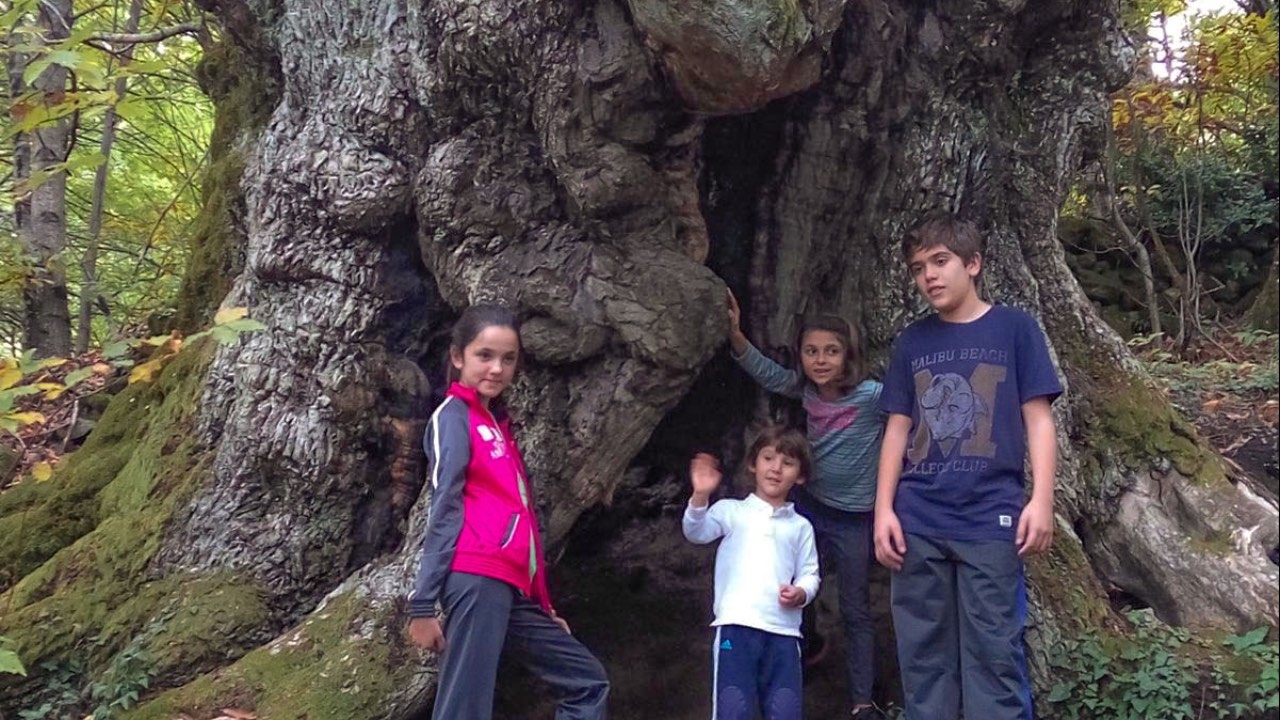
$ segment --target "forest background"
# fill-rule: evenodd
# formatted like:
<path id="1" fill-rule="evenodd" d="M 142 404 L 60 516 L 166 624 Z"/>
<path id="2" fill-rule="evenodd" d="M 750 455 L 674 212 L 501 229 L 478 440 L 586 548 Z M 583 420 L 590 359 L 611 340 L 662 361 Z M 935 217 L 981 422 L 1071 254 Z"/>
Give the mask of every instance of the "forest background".
<path id="1" fill-rule="evenodd" d="M 216 229 L 200 224 L 218 218 L 216 185 L 237 174 L 208 160 L 219 144 L 210 97 L 225 79 L 206 73 L 205 56 L 217 52 L 221 29 L 194 3 L 174 1 L 114 0 L 74 8 L 68 0 L 0 2 L 0 29 L 7 76 L 0 119 L 0 377 L 0 491 L 45 481 L 91 431 L 109 396 L 128 383 L 152 382 L 159 370 L 200 333 L 226 343 L 261 327 L 236 307 L 200 319 L 179 317 L 191 296 L 219 297 L 227 291 L 185 274 L 195 258 L 217 246 Z M 1125 13 L 1144 58 L 1132 80 L 1112 97 L 1112 124 L 1105 152 L 1085 167 L 1061 212 L 1060 236 L 1073 272 L 1104 318 L 1124 336 L 1182 409 L 1223 453 L 1276 490 L 1277 387 L 1277 200 L 1280 196 L 1276 9 L 1267 2 L 1192 4 L 1167 0 L 1129 2 Z M 89 702 L 86 685 L 67 695 L 69 707 L 102 706 L 96 717 L 133 704 L 147 689 L 122 683 L 102 702 Z M 0 645 L 0 671 L 17 671 L 23 658 Z M 1275 707 L 1274 672 L 1258 698 Z M 177 327 L 203 329 L 184 337 Z"/>

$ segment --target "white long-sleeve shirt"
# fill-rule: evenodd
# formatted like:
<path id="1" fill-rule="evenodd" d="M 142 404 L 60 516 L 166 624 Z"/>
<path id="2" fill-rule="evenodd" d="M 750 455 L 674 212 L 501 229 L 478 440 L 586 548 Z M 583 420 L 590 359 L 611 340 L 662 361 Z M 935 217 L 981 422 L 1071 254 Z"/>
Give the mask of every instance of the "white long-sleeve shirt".
<path id="1" fill-rule="evenodd" d="M 782 635 L 800 637 L 802 609 L 784 607 L 779 600 L 780 587 L 790 584 L 804 589 L 807 604 L 815 598 L 819 585 L 819 569 L 813 529 L 808 520 L 796 513 L 791 502 L 776 508 L 753 494 L 744 499 L 723 499 L 708 507 L 687 506 L 682 523 L 683 533 L 688 540 L 702 545 L 724 537 L 717 551 L 715 566 L 714 626 L 740 625 Z"/>

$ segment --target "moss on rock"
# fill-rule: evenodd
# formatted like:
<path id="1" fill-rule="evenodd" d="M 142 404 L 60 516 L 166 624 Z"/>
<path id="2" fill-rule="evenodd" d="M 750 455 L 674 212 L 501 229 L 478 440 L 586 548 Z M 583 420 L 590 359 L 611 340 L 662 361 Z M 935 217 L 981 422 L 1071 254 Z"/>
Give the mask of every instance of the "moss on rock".
<path id="1" fill-rule="evenodd" d="M 0 578 L 0 588 L 5 588 L 37 569 L 57 553 L 97 527 L 108 514 L 121 508 L 124 495 L 131 495 L 134 505 L 144 498 L 157 477 L 158 463 L 172 439 L 189 439 L 189 416 L 195 405 L 208 354 L 193 350 L 181 354 L 155 383 L 134 383 L 118 395 L 83 446 L 69 457 L 48 482 L 40 483 L 30 480 L 0 496 L 0 567 L 13 574 Z M 30 596 L 33 584 L 28 580 L 25 591 L 13 597 Z M 152 434 L 152 427 L 163 429 Z"/>
<path id="2" fill-rule="evenodd" d="M 1128 469 L 1164 473 L 1172 469 L 1204 486 L 1226 482 L 1228 477 L 1221 459 L 1199 436 L 1193 425 L 1181 416 L 1166 397 L 1148 380 L 1143 377 L 1135 362 L 1128 367 L 1114 362 L 1087 337 L 1060 333 L 1053 338 L 1076 397 L 1089 399 L 1079 409 L 1081 436 L 1072 442 L 1080 451 L 1082 477 L 1096 489 L 1106 484 L 1110 469 L 1118 464 Z M 1099 496 L 1107 496 L 1106 487 Z"/>
<path id="3" fill-rule="evenodd" d="M 1029 588 L 1039 612 L 1053 616 L 1052 626 L 1061 632 L 1081 632 L 1087 629 L 1105 626 L 1111 622 L 1112 612 L 1105 594 L 1080 543 L 1073 538 L 1064 538 L 1054 543 L 1048 553 L 1030 557 L 1027 562 L 1027 571 Z"/>
<path id="4" fill-rule="evenodd" d="M 1155 389 L 1135 379 L 1115 378 L 1100 398 L 1106 400 L 1094 406 L 1088 429 L 1089 448 L 1096 452 L 1111 452 L 1126 465 L 1133 468 L 1151 466 L 1160 471 L 1171 463 L 1181 474 L 1206 485 L 1225 481 L 1227 476 L 1221 461 L 1215 453 L 1201 441 L 1193 425 L 1180 416 L 1167 399 L 1159 395 Z"/>
<path id="5" fill-rule="evenodd" d="M 400 632 L 400 620 L 390 607 L 374 620 L 362 592 L 352 590 L 333 598 L 296 628 L 267 645 L 253 650 L 230 666 L 201 677 L 183 687 L 170 690 L 121 717 L 125 720 L 166 720 L 184 714 L 194 717 L 206 716 L 220 708 L 232 706 L 251 710 L 261 717 L 277 720 L 342 720 L 381 717 L 389 699 L 408 684 L 408 677 L 425 671 L 421 658 L 404 650 L 405 643 L 389 635 Z"/>
<path id="6" fill-rule="evenodd" d="M 1259 291 L 1246 314 L 1246 322 L 1252 328 L 1273 332 L 1280 331 L 1280 279 L 1278 275 L 1280 271 L 1280 250 L 1273 258 L 1269 272 Z"/>
<path id="7" fill-rule="evenodd" d="M 0 619 L 0 634 L 14 639 L 19 655 L 30 668 L 77 658 L 92 676 L 122 647 L 149 629 L 170 637 L 162 628 L 167 608 L 194 607 L 211 594 L 198 576 L 149 579 L 148 566 L 160 546 L 166 525 L 206 475 L 207 453 L 196 444 L 191 426 L 205 371 L 212 354 L 211 341 L 189 347 L 173 359 L 154 383 L 136 384 L 119 395 L 88 442 L 49 480 L 49 489 L 27 491 L 23 507 L 16 512 L 25 534 L 54 536 L 44 547 L 57 550 L 44 560 L 30 552 L 13 554 L 27 566 L 40 563 L 0 597 L 5 613 Z M 239 627 L 258 623 L 264 613 L 261 601 L 237 605 L 246 615 L 232 625 Z M 221 577 L 216 583 L 235 588 L 240 602 L 253 591 Z M 177 649 L 157 648 L 157 657 L 188 658 Z M 0 705 L 13 699 L 0 683 Z M 216 610 L 230 604 L 211 601 L 203 606 Z M 61 517 L 68 507 L 78 509 L 74 519 Z M 6 549 L 21 548 L 26 537 L 19 537 Z"/>
<path id="8" fill-rule="evenodd" d="M 131 385 L 114 398 L 88 440 L 44 484 L 29 482 L 0 495 L 0 634 L 10 637 L 28 668 L 36 669 L 30 679 L 0 678 L 0 716 L 10 708 L 35 703 L 44 688 L 39 668 L 46 662 L 66 664 L 73 658 L 83 665 L 88 684 L 125 645 L 146 650 L 156 675 L 180 682 L 225 663 L 273 635 L 264 590 L 234 573 L 156 577 L 151 565 L 172 518 L 207 477 L 211 453 L 197 443 L 193 422 L 213 344 L 207 341 L 180 352 L 155 382 Z M 211 48 L 198 70 L 200 84 L 217 106 L 209 167 L 203 185 L 204 206 L 190 240 L 192 249 L 179 299 L 178 326 L 190 330 L 205 325 L 243 265 L 242 192 L 240 184 L 245 168 L 245 137 L 265 124 L 278 98 L 278 71 L 271 57 L 251 57 L 232 41 Z"/>

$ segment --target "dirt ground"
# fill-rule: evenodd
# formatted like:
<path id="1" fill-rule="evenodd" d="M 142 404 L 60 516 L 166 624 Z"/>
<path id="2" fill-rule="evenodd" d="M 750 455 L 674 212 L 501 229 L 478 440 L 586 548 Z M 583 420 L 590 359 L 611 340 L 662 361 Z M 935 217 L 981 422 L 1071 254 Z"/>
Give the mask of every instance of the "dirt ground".
<path id="1" fill-rule="evenodd" d="M 1202 437 L 1232 462 L 1271 491 L 1273 498 L 1280 494 L 1280 465 L 1277 427 L 1280 422 L 1280 393 L 1277 389 L 1277 339 L 1275 335 L 1259 335 L 1225 329 L 1214 332 L 1211 337 L 1193 344 L 1181 353 L 1175 353 L 1169 343 L 1152 343 L 1136 348 L 1138 355 L 1148 363 L 1154 377 L 1165 386 L 1171 400 L 1197 428 Z"/>

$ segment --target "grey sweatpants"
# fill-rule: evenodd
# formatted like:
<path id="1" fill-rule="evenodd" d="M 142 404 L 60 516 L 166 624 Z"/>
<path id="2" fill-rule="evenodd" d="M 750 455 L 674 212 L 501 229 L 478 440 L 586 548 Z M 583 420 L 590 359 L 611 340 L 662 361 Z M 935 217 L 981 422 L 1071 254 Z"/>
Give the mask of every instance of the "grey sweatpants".
<path id="1" fill-rule="evenodd" d="M 962 716 L 968 720 L 1033 720 L 1033 708 L 1023 640 L 1026 611 L 1026 590 L 1023 564 L 1012 541 L 954 541 L 908 534 L 902 570 L 892 576 L 891 600 L 907 720 L 956 720 Z"/>
<path id="2" fill-rule="evenodd" d="M 491 720 L 499 658 L 508 639 L 534 674 L 553 688 L 559 701 L 555 720 L 605 720 L 609 686 L 603 666 L 577 639 L 567 633 L 536 604 L 507 583 L 482 576 L 451 572 L 446 580 L 441 601 L 445 612 L 444 635 L 446 644 L 432 717 L 436 720 Z"/>

